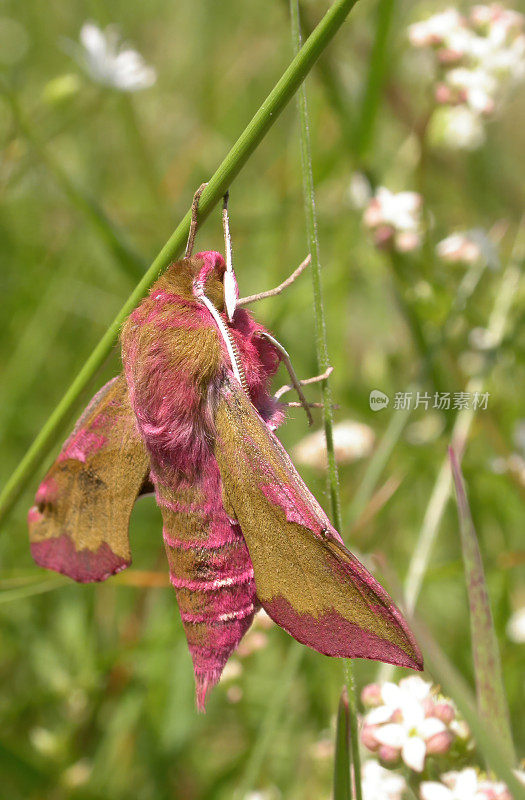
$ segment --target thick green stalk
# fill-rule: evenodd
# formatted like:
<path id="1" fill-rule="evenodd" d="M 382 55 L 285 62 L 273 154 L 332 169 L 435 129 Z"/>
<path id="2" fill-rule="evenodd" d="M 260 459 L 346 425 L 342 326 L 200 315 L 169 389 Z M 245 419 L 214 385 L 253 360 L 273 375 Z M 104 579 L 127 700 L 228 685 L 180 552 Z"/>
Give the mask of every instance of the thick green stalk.
<path id="1" fill-rule="evenodd" d="M 295 93 L 314 64 L 341 26 L 357 0 L 336 0 L 286 70 L 231 149 L 210 180 L 200 200 L 199 213 L 201 221 L 205 219 L 221 198 Z M 190 222 L 189 210 L 157 256 L 85 363 L 83 367 L 45 424 L 0 494 L 0 522 L 14 505 L 24 488 L 55 442 L 62 427 L 69 418 L 82 393 L 115 344 L 122 323 L 144 295 L 159 273 L 181 252 L 188 234 Z"/>
<path id="2" fill-rule="evenodd" d="M 308 245 L 311 256 L 311 269 L 313 286 L 316 348 L 319 372 L 323 372 L 330 366 L 328 351 L 322 291 L 321 271 L 314 189 L 306 91 L 303 84 L 298 93 L 302 171 Z M 342 531 L 342 518 L 340 502 L 338 473 L 334 450 L 332 398 L 328 379 L 322 382 L 323 419 L 326 442 L 328 469 L 328 485 L 331 503 L 332 516 L 336 529 Z M 354 771 L 355 794 L 356 800 L 362 800 L 360 760 L 357 725 L 357 704 L 352 665 L 348 659 L 345 663 L 348 697 L 351 759 Z M 298 0 L 290 0 L 293 45 L 297 52 L 301 45 L 300 13 Z"/>
<path id="3" fill-rule="evenodd" d="M 346 687 L 343 687 L 340 699 L 337 716 L 335 740 L 334 771 L 333 788 L 333 800 L 351 800 L 352 796 L 351 785 L 350 737 L 349 712 L 348 696 Z"/>

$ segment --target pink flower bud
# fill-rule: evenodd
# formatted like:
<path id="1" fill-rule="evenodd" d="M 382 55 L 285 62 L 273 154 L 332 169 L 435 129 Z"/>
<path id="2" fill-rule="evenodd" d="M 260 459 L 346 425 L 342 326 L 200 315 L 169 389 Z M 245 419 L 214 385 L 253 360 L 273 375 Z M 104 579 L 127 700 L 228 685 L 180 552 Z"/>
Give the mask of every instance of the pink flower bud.
<path id="1" fill-rule="evenodd" d="M 391 243 L 393 239 L 395 233 L 395 229 L 390 225 L 386 225 L 384 224 L 377 227 L 374 233 L 374 242 L 376 246 L 380 249 L 386 249 Z"/>
<path id="2" fill-rule="evenodd" d="M 361 700 L 364 706 L 368 708 L 376 707 L 382 704 L 381 687 L 375 682 L 364 687 L 361 693 Z"/>
<path id="3" fill-rule="evenodd" d="M 462 58 L 464 54 L 460 51 L 454 50 L 450 48 L 443 48 L 438 51 L 438 59 L 441 64 L 450 65 L 459 62 Z"/>
<path id="4" fill-rule="evenodd" d="M 453 94 L 449 86 L 444 83 L 437 83 L 435 90 L 435 94 L 436 102 L 440 104 L 447 104 L 452 103 L 453 98 Z"/>
<path id="5" fill-rule="evenodd" d="M 449 751 L 450 748 L 454 739 L 453 734 L 449 731 L 442 731 L 429 738 L 426 742 L 426 750 L 427 754 L 443 754 Z"/>
<path id="6" fill-rule="evenodd" d="M 388 764 L 393 764 L 398 761 L 400 753 L 401 752 L 397 749 L 387 745 L 381 745 L 379 749 L 378 754 L 380 760 Z"/>
<path id="7" fill-rule="evenodd" d="M 436 717 L 446 724 L 450 724 L 455 718 L 455 710 L 453 706 L 449 703 L 442 702 L 435 704 L 433 709 L 432 716 Z"/>
<path id="8" fill-rule="evenodd" d="M 375 737 L 375 733 L 377 729 L 378 725 L 369 725 L 365 724 L 361 731 L 361 740 L 364 746 L 373 752 L 377 751 L 379 747 L 379 743 Z"/>

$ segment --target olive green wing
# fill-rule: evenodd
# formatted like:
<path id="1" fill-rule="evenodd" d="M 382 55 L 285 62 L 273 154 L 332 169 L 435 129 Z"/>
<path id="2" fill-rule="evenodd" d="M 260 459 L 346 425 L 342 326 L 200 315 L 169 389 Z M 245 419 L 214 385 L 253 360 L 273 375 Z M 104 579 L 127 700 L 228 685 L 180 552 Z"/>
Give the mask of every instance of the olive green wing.
<path id="1" fill-rule="evenodd" d="M 108 383 L 97 393 L 83 413 L 59 455 L 38 489 L 34 505 L 28 513 L 28 521 L 32 556 L 39 565 L 63 573 L 80 582 L 101 581 L 131 564 L 128 530 L 130 515 L 137 496 L 148 487 L 149 458 L 137 429 L 124 376 L 119 375 Z"/>
<path id="2" fill-rule="evenodd" d="M 367 570 L 346 548 L 319 505 L 298 474 L 284 448 L 265 424 L 240 387 L 231 380 L 223 386 L 216 416 L 217 434 L 215 452 L 222 478 L 225 506 L 229 514 L 238 520 L 252 560 L 258 599 L 269 615 L 296 639 L 327 655 L 377 660 L 422 670 L 422 657 L 406 621 L 387 593 Z"/>

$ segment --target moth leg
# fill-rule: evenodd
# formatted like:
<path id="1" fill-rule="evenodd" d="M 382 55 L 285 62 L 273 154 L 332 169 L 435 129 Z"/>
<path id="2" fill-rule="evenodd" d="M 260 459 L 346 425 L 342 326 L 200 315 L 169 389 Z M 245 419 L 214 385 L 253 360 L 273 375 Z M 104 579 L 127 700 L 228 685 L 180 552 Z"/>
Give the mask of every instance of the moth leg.
<path id="1" fill-rule="evenodd" d="M 267 331 L 260 331 L 259 335 L 264 337 L 270 341 L 274 346 L 281 353 L 282 359 L 287 369 L 294 387 L 299 397 L 300 402 L 304 409 L 310 426 L 313 424 L 313 419 L 308 402 L 301 388 L 301 383 L 298 379 L 293 368 L 289 355 L 285 348 L 272 336 Z"/>
<path id="2" fill-rule="evenodd" d="M 256 294 L 242 298 L 237 299 L 237 307 L 243 306 L 266 298 L 278 295 L 294 282 L 310 264 L 311 260 L 311 255 L 309 254 L 292 274 L 280 285 L 272 289 Z"/>
<path id="3" fill-rule="evenodd" d="M 191 220 L 189 233 L 185 253 L 185 258 L 191 257 L 194 246 L 198 223 L 198 211 L 199 201 L 202 193 L 208 184 L 206 181 L 200 185 L 194 195 L 191 208 Z"/>
<path id="4" fill-rule="evenodd" d="M 308 385 L 323 381 L 329 377 L 333 371 L 333 367 L 329 366 L 322 374 L 306 379 L 300 380 L 299 382 L 301 386 Z M 275 392 L 274 397 L 278 399 L 287 392 L 292 390 L 295 386 L 284 385 Z M 310 407 L 322 407 L 323 404 L 310 404 Z M 295 404 L 286 404 L 290 406 Z"/>

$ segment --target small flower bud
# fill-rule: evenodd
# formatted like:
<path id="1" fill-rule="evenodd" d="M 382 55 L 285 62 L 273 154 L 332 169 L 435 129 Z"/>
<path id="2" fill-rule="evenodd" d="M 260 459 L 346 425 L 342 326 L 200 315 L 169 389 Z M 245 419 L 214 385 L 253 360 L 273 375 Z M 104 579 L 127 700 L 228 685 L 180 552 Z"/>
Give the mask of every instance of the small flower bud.
<path id="1" fill-rule="evenodd" d="M 376 707 L 382 704 L 381 687 L 376 682 L 365 686 L 361 693 L 361 700 L 364 706 L 368 708 Z"/>
<path id="2" fill-rule="evenodd" d="M 431 737 L 426 742 L 426 750 L 427 754 L 432 754 L 436 755 L 443 754 L 449 751 L 454 739 L 453 734 L 449 731 L 444 731 L 439 733 L 438 733 Z"/>
<path id="3" fill-rule="evenodd" d="M 455 718 L 455 708 L 449 703 L 445 703 L 443 702 L 435 704 L 432 715 L 436 717 L 446 724 L 449 725 Z"/>
<path id="4" fill-rule="evenodd" d="M 379 749 L 379 743 L 375 737 L 375 732 L 378 726 L 374 725 L 367 725 L 365 724 L 361 731 L 361 740 L 364 746 L 373 752 Z"/>
<path id="5" fill-rule="evenodd" d="M 378 751 L 378 755 L 380 759 L 384 762 L 388 764 L 393 764 L 397 762 L 399 758 L 400 752 L 399 750 L 390 746 L 386 745 L 381 745 Z"/>

